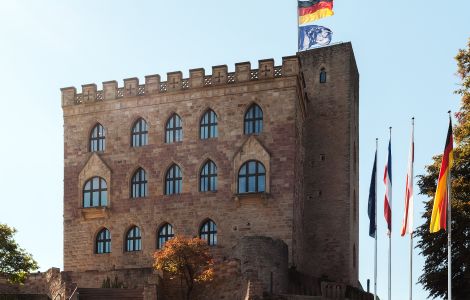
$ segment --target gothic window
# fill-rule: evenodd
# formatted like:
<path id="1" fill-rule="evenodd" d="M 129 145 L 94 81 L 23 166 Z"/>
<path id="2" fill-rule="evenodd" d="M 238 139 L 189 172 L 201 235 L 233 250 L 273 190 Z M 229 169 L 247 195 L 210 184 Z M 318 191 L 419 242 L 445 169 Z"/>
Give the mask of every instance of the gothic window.
<path id="1" fill-rule="evenodd" d="M 253 104 L 247 111 L 245 114 L 244 121 L 244 132 L 246 135 L 253 134 L 258 134 L 262 132 L 263 126 L 263 112 L 259 106 L 255 104 Z"/>
<path id="2" fill-rule="evenodd" d="M 166 143 L 170 143 L 182 141 L 183 135 L 182 127 L 182 123 L 181 119 L 177 114 L 173 114 L 167 122 L 166 125 L 166 136 L 165 141 Z"/>
<path id="3" fill-rule="evenodd" d="M 99 254 L 110 253 L 111 251 L 111 237 L 110 233 L 108 229 L 104 228 L 98 234 L 96 238 L 96 253 Z"/>
<path id="4" fill-rule="evenodd" d="M 215 223 L 212 220 L 208 219 L 208 220 L 204 222 L 200 228 L 200 232 L 199 234 L 200 238 L 206 240 L 208 244 L 208 245 L 212 246 L 217 245 L 217 227 Z"/>
<path id="5" fill-rule="evenodd" d="M 134 174 L 131 181 L 131 198 L 134 198 L 147 197 L 148 194 L 147 189 L 147 178 L 145 170 L 141 168 L 139 168 Z"/>
<path id="6" fill-rule="evenodd" d="M 99 177 L 93 177 L 85 183 L 83 190 L 83 207 L 87 208 L 88 207 L 99 207 L 107 205 L 107 186 L 106 182 L 103 178 Z"/>
<path id="7" fill-rule="evenodd" d="M 262 163 L 258 161 L 252 160 L 244 163 L 241 167 L 238 174 L 238 193 L 254 193 L 265 192 L 265 184 L 266 174 L 265 169 Z"/>
<path id="8" fill-rule="evenodd" d="M 141 238 L 141 233 L 139 227 L 135 226 L 134 226 L 127 232 L 125 252 L 139 251 L 142 249 Z"/>
<path id="9" fill-rule="evenodd" d="M 168 195 L 177 194 L 181 193 L 182 189 L 182 174 L 181 170 L 179 166 L 175 164 L 173 164 L 168 170 L 166 174 L 165 189 L 165 194 Z"/>
<path id="10" fill-rule="evenodd" d="M 320 83 L 326 83 L 327 78 L 327 74 L 325 68 L 321 68 L 320 75 Z"/>
<path id="11" fill-rule="evenodd" d="M 101 124 L 97 123 L 95 126 L 92 130 L 90 136 L 90 144 L 89 151 L 92 152 L 104 151 L 106 146 L 105 139 L 106 132 L 104 128 Z"/>
<path id="12" fill-rule="evenodd" d="M 132 137 L 131 141 L 132 147 L 139 147 L 144 146 L 148 144 L 148 127 L 147 123 L 144 119 L 140 118 L 134 124 L 131 135 Z"/>
<path id="13" fill-rule="evenodd" d="M 218 136 L 217 117 L 217 116 L 214 111 L 209 109 L 210 110 L 206 111 L 201 119 L 200 124 L 200 137 L 201 139 L 205 139 L 214 138 Z"/>
<path id="14" fill-rule="evenodd" d="M 174 237 L 174 233 L 172 225 L 168 223 L 167 223 L 160 227 L 160 228 L 158 232 L 157 247 L 157 249 L 162 249 L 167 241 L 173 238 Z"/>
<path id="15" fill-rule="evenodd" d="M 213 161 L 210 160 L 206 162 L 202 168 L 200 175 L 200 191 L 203 192 L 212 191 L 216 191 L 217 189 L 217 167 Z"/>

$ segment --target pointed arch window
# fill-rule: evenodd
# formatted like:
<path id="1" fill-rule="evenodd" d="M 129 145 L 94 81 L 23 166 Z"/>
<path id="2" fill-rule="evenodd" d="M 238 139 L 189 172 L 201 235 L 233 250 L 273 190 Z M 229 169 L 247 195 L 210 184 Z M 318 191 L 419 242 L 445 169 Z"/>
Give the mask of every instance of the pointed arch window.
<path id="1" fill-rule="evenodd" d="M 142 249 L 141 236 L 141 232 L 139 227 L 135 226 L 134 225 L 127 233 L 126 240 L 126 244 L 125 251 L 128 252 L 139 251 Z"/>
<path id="2" fill-rule="evenodd" d="M 105 151 L 106 145 L 106 139 L 105 141 L 106 132 L 105 128 L 99 123 L 95 125 L 95 126 L 92 130 L 90 136 L 89 146 L 89 150 L 90 152 L 94 152 Z"/>
<path id="3" fill-rule="evenodd" d="M 206 240 L 209 246 L 212 246 L 217 245 L 217 228 L 216 223 L 209 219 L 205 222 L 204 222 L 200 228 L 200 230 L 199 234 L 200 238 Z"/>
<path id="4" fill-rule="evenodd" d="M 251 160 L 244 163 L 241 167 L 238 174 L 238 193 L 256 193 L 265 192 L 265 187 L 266 173 L 264 165 L 260 162 L 255 160 Z"/>
<path id="5" fill-rule="evenodd" d="M 103 178 L 99 177 L 93 177 L 86 182 L 83 189 L 83 208 L 92 207 L 101 207 L 107 205 L 107 183 Z"/>
<path id="6" fill-rule="evenodd" d="M 165 187 L 165 194 L 167 195 L 180 194 L 182 190 L 182 174 L 181 170 L 179 166 L 175 164 L 173 164 L 168 170 L 166 174 Z"/>
<path id="7" fill-rule="evenodd" d="M 165 142 L 168 143 L 178 142 L 182 141 L 183 137 L 182 124 L 181 118 L 176 114 L 173 114 L 167 122 L 166 125 L 166 133 Z"/>
<path id="8" fill-rule="evenodd" d="M 262 132 L 263 126 L 263 112 L 259 106 L 257 104 L 253 104 L 247 111 L 245 114 L 244 121 L 244 132 L 246 135 L 253 134 L 258 134 Z"/>
<path id="9" fill-rule="evenodd" d="M 216 191 L 217 189 L 217 167 L 213 161 L 209 160 L 204 164 L 204 165 L 201 170 L 200 177 L 200 191 L 203 192 L 212 191 Z"/>
<path id="10" fill-rule="evenodd" d="M 325 68 L 321 68 L 320 73 L 320 83 L 326 83 L 327 79 L 327 74 Z"/>
<path id="11" fill-rule="evenodd" d="M 131 135 L 131 141 L 132 147 L 139 147 L 144 146 L 148 144 L 148 126 L 146 121 L 142 118 L 139 118 L 134 124 Z"/>
<path id="12" fill-rule="evenodd" d="M 218 135 L 218 129 L 217 116 L 215 112 L 213 110 L 209 109 L 204 114 L 201 119 L 200 124 L 200 138 L 203 139 L 216 138 Z"/>
<path id="13" fill-rule="evenodd" d="M 157 249 L 162 249 L 167 241 L 168 241 L 174 237 L 174 233 L 172 225 L 168 223 L 165 223 L 165 224 L 161 226 L 158 232 L 157 247 Z"/>
<path id="14" fill-rule="evenodd" d="M 107 228 L 103 228 L 98 234 L 96 238 L 96 246 L 95 253 L 99 254 L 110 253 L 111 251 L 111 237 L 110 232 Z"/>
<path id="15" fill-rule="evenodd" d="M 134 174 L 131 181 L 131 198 L 137 198 L 146 197 L 148 196 L 147 179 L 146 171 L 144 169 L 140 168 L 134 173 Z"/>

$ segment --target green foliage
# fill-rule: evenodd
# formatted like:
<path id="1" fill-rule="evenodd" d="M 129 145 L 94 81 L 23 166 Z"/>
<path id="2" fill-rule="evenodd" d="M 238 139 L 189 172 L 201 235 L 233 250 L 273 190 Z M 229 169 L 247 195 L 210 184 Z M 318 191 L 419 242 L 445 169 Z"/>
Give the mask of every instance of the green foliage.
<path id="1" fill-rule="evenodd" d="M 30 254 L 26 253 L 25 250 L 20 248 L 13 238 L 13 236 L 16 232 L 16 230 L 4 224 L 0 224 L 0 276 L 7 278 L 8 281 L 12 283 L 22 283 L 30 272 L 38 269 L 37 263 Z"/>
<path id="2" fill-rule="evenodd" d="M 452 191 L 451 195 L 452 215 L 452 276 L 453 300 L 468 299 L 470 292 L 470 38 L 467 47 L 459 51 L 456 57 L 458 68 L 458 74 L 462 80 L 461 87 L 455 92 L 462 96 L 461 108 L 455 115 L 457 123 L 454 127 L 454 165 L 451 171 L 452 175 Z M 433 157 L 433 164 L 426 166 L 426 174 L 419 176 L 418 185 L 420 189 L 420 193 L 429 197 L 425 205 L 426 209 L 422 217 L 427 221 L 417 229 L 415 233 L 420 239 L 417 245 L 425 259 L 424 269 L 419 281 L 429 293 L 430 298 L 447 297 L 447 233 L 443 231 L 433 234 L 429 233 L 429 224 L 431 216 L 433 201 L 442 155 Z M 441 141 L 444 148 L 444 136 Z"/>

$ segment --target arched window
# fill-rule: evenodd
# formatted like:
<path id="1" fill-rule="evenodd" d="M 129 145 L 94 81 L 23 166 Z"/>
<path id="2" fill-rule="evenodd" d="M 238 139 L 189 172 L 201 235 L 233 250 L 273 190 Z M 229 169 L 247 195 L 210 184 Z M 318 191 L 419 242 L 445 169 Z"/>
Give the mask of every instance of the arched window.
<path id="1" fill-rule="evenodd" d="M 217 117 L 217 116 L 213 110 L 210 109 L 206 111 L 201 119 L 200 124 L 200 137 L 201 139 L 205 139 L 214 138 L 218 136 Z"/>
<path id="2" fill-rule="evenodd" d="M 216 191 L 217 189 L 217 167 L 213 161 L 209 160 L 204 165 L 201 170 L 200 177 L 200 191 L 203 192 L 212 191 Z"/>
<path id="3" fill-rule="evenodd" d="M 181 193 L 182 189 L 182 174 L 181 170 L 179 166 L 175 164 L 173 164 L 168 170 L 166 174 L 165 194 L 168 195 L 177 194 Z"/>
<path id="4" fill-rule="evenodd" d="M 203 223 L 200 229 L 199 235 L 201 239 L 203 239 L 207 241 L 208 245 L 212 246 L 217 245 L 217 227 L 215 223 L 212 220 L 208 219 L 207 221 Z"/>
<path id="5" fill-rule="evenodd" d="M 142 249 L 141 238 L 141 233 L 139 227 L 135 226 L 134 226 L 127 232 L 125 252 L 139 251 Z"/>
<path id="6" fill-rule="evenodd" d="M 240 169 L 238 175 L 238 193 L 256 193 L 265 191 L 265 179 L 266 175 L 265 168 L 261 162 L 253 160 L 245 162 Z"/>
<path id="7" fill-rule="evenodd" d="M 92 130 L 90 136 L 90 144 L 89 151 L 92 152 L 104 151 L 106 145 L 105 140 L 106 132 L 104 128 L 101 124 L 97 123 L 95 126 Z"/>
<path id="8" fill-rule="evenodd" d="M 131 198 L 134 198 L 147 197 L 148 193 L 147 192 L 147 178 L 145 170 L 141 168 L 139 168 L 134 174 L 132 178 L 131 185 Z"/>
<path id="9" fill-rule="evenodd" d="M 148 127 L 147 123 L 144 119 L 140 118 L 134 124 L 131 135 L 132 135 L 131 141 L 132 147 L 139 147 L 144 146 L 148 144 Z"/>
<path id="10" fill-rule="evenodd" d="M 87 208 L 88 207 L 99 207 L 107 205 L 107 186 L 106 182 L 103 178 L 99 177 L 93 177 L 86 182 L 83 189 L 83 207 Z"/>
<path id="11" fill-rule="evenodd" d="M 183 135 L 182 127 L 182 123 L 181 119 L 177 114 L 173 114 L 167 122 L 166 125 L 166 136 L 165 141 L 166 143 L 170 143 L 182 141 Z"/>
<path id="12" fill-rule="evenodd" d="M 98 234 L 96 238 L 96 249 L 95 253 L 99 254 L 110 253 L 111 251 L 111 236 L 109 230 L 105 228 L 103 228 Z"/>
<path id="13" fill-rule="evenodd" d="M 320 83 L 326 83 L 327 78 L 327 74 L 325 68 L 321 68 L 320 75 Z"/>
<path id="14" fill-rule="evenodd" d="M 244 133 L 248 135 L 251 134 L 258 134 L 262 132 L 263 126 L 263 112 L 259 106 L 255 104 L 253 104 L 248 110 L 245 114 L 244 121 Z"/>
<path id="15" fill-rule="evenodd" d="M 167 223 L 160 227 L 160 228 L 158 232 L 157 245 L 157 249 L 162 249 L 166 242 L 174 237 L 174 233 L 172 225 L 168 223 Z"/>

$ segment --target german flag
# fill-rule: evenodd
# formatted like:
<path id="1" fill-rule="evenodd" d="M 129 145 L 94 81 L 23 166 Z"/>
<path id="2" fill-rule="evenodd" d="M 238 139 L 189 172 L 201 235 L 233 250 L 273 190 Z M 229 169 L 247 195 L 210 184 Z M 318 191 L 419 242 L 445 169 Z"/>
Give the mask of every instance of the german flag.
<path id="1" fill-rule="evenodd" d="M 333 0 L 308 0 L 304 1 L 298 0 L 298 8 L 299 24 L 304 24 L 312 22 L 319 19 L 331 16 L 334 14 L 333 9 Z"/>
<path id="2" fill-rule="evenodd" d="M 447 211 L 448 201 L 450 201 L 449 196 L 450 171 L 453 164 L 453 147 L 452 124 L 450 119 L 449 123 L 449 127 L 445 146 L 444 153 L 442 159 L 441 167 L 436 191 L 434 201 L 430 225 L 430 232 L 432 233 L 437 232 L 441 229 L 446 230 L 447 216 Z"/>

